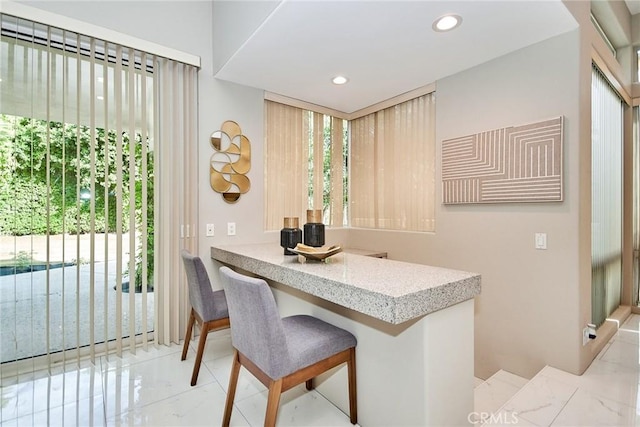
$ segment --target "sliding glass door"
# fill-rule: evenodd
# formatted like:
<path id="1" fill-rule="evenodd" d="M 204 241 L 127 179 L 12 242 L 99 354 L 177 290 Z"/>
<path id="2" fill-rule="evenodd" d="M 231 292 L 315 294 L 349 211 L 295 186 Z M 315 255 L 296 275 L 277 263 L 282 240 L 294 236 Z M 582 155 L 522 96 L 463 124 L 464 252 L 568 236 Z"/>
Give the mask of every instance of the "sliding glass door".
<path id="1" fill-rule="evenodd" d="M 137 336 L 146 337 L 154 328 L 153 240 L 154 208 L 154 58 L 143 53 L 88 37 L 2 14 L 0 120 L 0 316 L 2 322 L 1 363 L 13 362 L 45 356 L 50 360 L 76 360 L 85 352 L 94 357 L 96 346 L 125 340 Z"/>

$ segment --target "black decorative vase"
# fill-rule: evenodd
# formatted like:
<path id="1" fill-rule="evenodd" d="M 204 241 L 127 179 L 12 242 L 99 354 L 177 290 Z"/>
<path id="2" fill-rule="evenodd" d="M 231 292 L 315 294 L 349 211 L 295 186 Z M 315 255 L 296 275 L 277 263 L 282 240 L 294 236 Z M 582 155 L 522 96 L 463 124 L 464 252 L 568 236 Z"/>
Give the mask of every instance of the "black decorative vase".
<path id="1" fill-rule="evenodd" d="M 304 244 L 313 247 L 322 247 L 325 243 L 325 227 L 322 221 L 322 210 L 307 210 L 307 222 L 304 226 Z"/>
<path id="2" fill-rule="evenodd" d="M 302 242 L 302 231 L 299 227 L 298 217 L 284 217 L 284 227 L 281 231 L 280 236 L 280 244 L 284 249 L 284 254 L 287 255 L 297 255 L 287 249 L 289 248 L 295 248 L 297 244 Z"/>

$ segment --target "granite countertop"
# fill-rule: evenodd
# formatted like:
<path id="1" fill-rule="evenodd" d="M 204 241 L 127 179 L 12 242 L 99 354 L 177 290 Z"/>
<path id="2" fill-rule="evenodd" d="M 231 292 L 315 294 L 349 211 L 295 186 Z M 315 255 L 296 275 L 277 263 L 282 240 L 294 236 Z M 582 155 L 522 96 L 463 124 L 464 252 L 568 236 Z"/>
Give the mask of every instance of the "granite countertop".
<path id="1" fill-rule="evenodd" d="M 399 324 L 473 298 L 481 293 L 481 281 L 479 274 L 424 265 L 377 258 L 346 252 L 341 252 L 321 262 L 298 263 L 298 256 L 285 256 L 280 246 L 272 243 L 259 244 L 211 246 L 211 257 L 223 263 L 240 268 L 267 279 L 272 280 L 334 303 L 392 324 Z"/>

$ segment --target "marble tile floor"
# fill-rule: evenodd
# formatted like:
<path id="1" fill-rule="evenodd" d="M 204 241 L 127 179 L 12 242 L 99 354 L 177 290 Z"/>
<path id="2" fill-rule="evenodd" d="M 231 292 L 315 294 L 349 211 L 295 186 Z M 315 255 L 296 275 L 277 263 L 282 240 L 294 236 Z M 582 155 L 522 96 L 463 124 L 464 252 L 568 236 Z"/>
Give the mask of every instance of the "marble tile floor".
<path id="1" fill-rule="evenodd" d="M 518 376 L 503 370 L 499 370 L 495 374 L 485 381 L 475 378 L 476 382 L 476 386 L 474 390 L 474 414 L 473 421 L 477 422 L 488 415 L 495 413 L 522 388 L 526 385 L 529 380 Z"/>
<path id="2" fill-rule="evenodd" d="M 602 426 L 640 426 L 640 339 L 640 315 L 631 315 L 620 327 L 617 333 L 602 350 L 583 375 L 578 376 L 547 366 L 498 407 L 500 401 L 513 390 L 514 382 L 507 383 L 514 378 L 508 372 L 491 378 L 486 382 L 478 382 L 475 391 L 475 412 L 484 414 L 485 426 L 562 426 L 573 427 Z"/>
<path id="3" fill-rule="evenodd" d="M 177 345 L 152 347 L 147 351 L 140 350 L 134 355 L 100 357 L 95 365 L 83 361 L 80 367 L 54 368 L 50 374 L 45 371 L 2 380 L 0 414 L 0 426 L 121 426 L 125 425 L 166 426 L 181 426 L 220 425 L 231 363 L 231 350 L 229 330 L 210 333 L 197 385 L 193 388 L 189 384 L 195 353 L 195 342 L 191 342 L 191 349 L 186 361 L 179 362 L 181 347 Z M 476 380 L 473 424 L 512 426 L 640 426 L 640 315 L 631 315 L 582 376 L 576 376 L 547 366 L 530 381 L 501 370 L 486 381 Z M 278 424 L 284 426 L 350 426 L 348 416 L 315 391 L 307 392 L 302 385 L 282 395 Z M 235 426 L 262 426 L 266 402 L 266 388 L 242 369 L 231 424 Z"/>
<path id="4" fill-rule="evenodd" d="M 180 362 L 181 345 L 150 347 L 148 351 L 138 350 L 135 355 L 101 357 L 95 365 L 84 363 L 79 368 L 55 369 L 49 374 L 45 372 L 2 379 L 0 423 L 1 427 L 26 426 L 212 426 L 221 425 L 232 358 L 229 330 L 215 331 L 209 335 L 197 383 L 194 387 L 189 386 L 195 355 L 196 342 L 192 341 L 187 360 Z M 314 390 L 307 392 L 303 384 L 282 395 L 277 425 L 290 426 L 351 426 L 348 416 Z M 235 406 L 231 421 L 231 426 L 259 426 L 263 424 L 268 389 L 242 368 L 237 388 Z"/>

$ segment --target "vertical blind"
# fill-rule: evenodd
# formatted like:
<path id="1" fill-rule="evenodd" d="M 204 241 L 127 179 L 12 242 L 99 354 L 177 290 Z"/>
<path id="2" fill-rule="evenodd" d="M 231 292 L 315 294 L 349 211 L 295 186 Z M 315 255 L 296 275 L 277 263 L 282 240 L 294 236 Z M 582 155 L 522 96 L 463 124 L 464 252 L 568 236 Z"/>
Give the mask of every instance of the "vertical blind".
<path id="1" fill-rule="evenodd" d="M 158 344 L 178 343 L 184 336 L 187 316 L 190 311 L 186 278 L 180 254 L 182 247 L 195 254 L 198 249 L 198 236 L 196 226 L 198 222 L 197 202 L 198 198 L 198 158 L 197 117 L 198 89 L 197 68 L 193 66 L 160 57 L 157 67 L 159 87 L 156 126 L 160 142 L 157 148 L 157 184 L 155 188 L 156 212 L 155 220 L 157 240 L 156 247 L 155 279 L 157 284 L 155 295 L 156 331 L 154 335 Z"/>
<path id="2" fill-rule="evenodd" d="M 265 230 L 277 230 L 283 228 L 283 217 L 299 217 L 301 225 L 305 222 L 307 209 L 323 209 L 323 223 L 333 226 L 344 226 L 344 201 L 346 197 L 346 152 L 348 148 L 344 120 L 319 113 L 266 100 L 265 108 Z"/>
<path id="3" fill-rule="evenodd" d="M 633 205 L 632 213 L 633 231 L 633 274 L 634 302 L 636 305 L 640 304 L 640 107 L 634 107 L 633 116 L 634 120 L 633 135 L 633 170 L 632 187 L 633 197 L 632 195 Z"/>
<path id="4" fill-rule="evenodd" d="M 186 288 L 179 255 L 180 247 L 196 249 L 196 212 L 197 111 L 197 68 L 104 41 L 2 14 L 2 39 L 0 49 L 3 77 L 0 108 L 0 161 L 4 166 L 0 181 L 3 197 L 0 205 L 1 257 L 15 269 L 0 278 L 0 297 L 2 301 L 2 377 L 20 370 L 34 370 L 58 361 L 74 362 L 87 355 L 94 362 L 96 355 L 113 352 L 119 355 L 125 349 L 135 353 L 137 344 L 179 342 L 187 310 Z"/>
<path id="5" fill-rule="evenodd" d="M 414 231 L 435 231 L 435 96 L 431 93 L 402 103 L 351 121 L 350 188 L 349 197 L 351 226 L 356 227 Z"/>
<path id="6" fill-rule="evenodd" d="M 623 106 L 620 98 L 600 71 L 594 64 L 592 72 L 592 233 L 592 322 L 599 326 L 620 304 L 622 277 L 621 273 L 622 253 L 622 159 L 623 137 Z"/>

